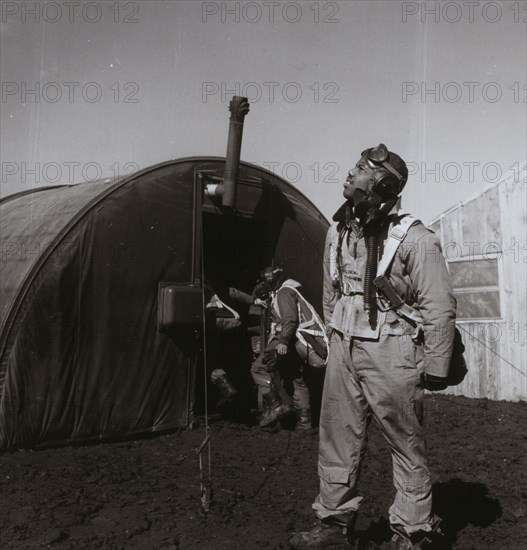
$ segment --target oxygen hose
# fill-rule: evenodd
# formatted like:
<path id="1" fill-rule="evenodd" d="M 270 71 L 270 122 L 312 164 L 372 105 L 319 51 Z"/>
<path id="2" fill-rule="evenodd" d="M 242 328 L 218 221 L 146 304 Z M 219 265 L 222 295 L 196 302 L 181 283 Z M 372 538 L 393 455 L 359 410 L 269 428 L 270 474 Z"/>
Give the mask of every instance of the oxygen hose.
<path id="1" fill-rule="evenodd" d="M 375 234 L 365 235 L 365 240 L 367 256 L 364 278 L 364 307 L 365 311 L 369 312 L 373 311 L 375 304 L 375 296 L 373 292 L 373 280 L 376 276 L 377 266 L 378 246 L 377 237 Z"/>

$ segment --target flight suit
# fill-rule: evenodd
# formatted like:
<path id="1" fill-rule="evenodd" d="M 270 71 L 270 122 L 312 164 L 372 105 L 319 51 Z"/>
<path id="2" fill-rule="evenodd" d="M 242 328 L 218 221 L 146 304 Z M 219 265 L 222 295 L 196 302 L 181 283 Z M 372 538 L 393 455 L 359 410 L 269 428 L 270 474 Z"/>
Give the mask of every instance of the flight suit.
<path id="1" fill-rule="evenodd" d="M 318 471 L 320 479 L 320 491 L 312 507 L 319 518 L 345 523 L 359 507 L 362 499 L 358 489 L 361 462 L 366 448 L 366 433 L 370 418 L 375 418 L 391 449 L 396 497 L 389 511 L 390 523 L 404 528 L 409 534 L 419 530 L 430 531 L 432 522 L 431 501 L 432 487 L 428 468 L 423 423 L 423 388 L 420 377 L 422 372 L 439 376 L 447 376 L 455 325 L 455 300 L 444 258 L 437 237 L 419 222 L 411 226 L 387 274 L 395 290 L 404 301 L 418 310 L 424 319 L 421 344 L 414 342 L 416 328 L 390 311 L 378 311 L 373 323 L 364 309 L 362 281 L 366 262 L 366 248 L 360 225 L 338 217 L 328 231 L 324 262 L 324 317 L 332 331 L 321 409 Z M 378 235 L 381 253 L 392 223 L 399 218 L 393 214 Z M 340 233 L 341 253 L 337 254 Z"/>

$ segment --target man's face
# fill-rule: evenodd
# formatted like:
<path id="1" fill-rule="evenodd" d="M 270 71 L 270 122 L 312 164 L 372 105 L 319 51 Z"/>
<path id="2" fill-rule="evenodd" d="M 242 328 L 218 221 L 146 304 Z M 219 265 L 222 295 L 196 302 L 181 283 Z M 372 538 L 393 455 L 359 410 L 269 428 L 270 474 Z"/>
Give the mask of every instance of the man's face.
<path id="1" fill-rule="evenodd" d="M 354 191 L 357 189 L 367 191 L 372 176 L 374 171 L 368 164 L 366 158 L 363 156 L 349 172 L 344 187 L 343 194 L 346 199 L 351 199 Z"/>

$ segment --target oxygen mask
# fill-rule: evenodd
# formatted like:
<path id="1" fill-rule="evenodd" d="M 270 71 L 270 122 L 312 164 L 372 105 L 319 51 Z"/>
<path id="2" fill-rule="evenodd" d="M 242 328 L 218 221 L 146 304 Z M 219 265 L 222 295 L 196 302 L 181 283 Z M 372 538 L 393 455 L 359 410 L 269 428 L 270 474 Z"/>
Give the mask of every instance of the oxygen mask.
<path id="1" fill-rule="evenodd" d="M 356 189 L 353 193 L 352 199 L 354 207 L 354 212 L 356 217 L 362 226 L 366 227 L 380 220 L 383 216 L 384 212 L 384 208 L 382 208 L 382 198 L 377 193 L 373 192 L 368 195 L 363 189 Z"/>

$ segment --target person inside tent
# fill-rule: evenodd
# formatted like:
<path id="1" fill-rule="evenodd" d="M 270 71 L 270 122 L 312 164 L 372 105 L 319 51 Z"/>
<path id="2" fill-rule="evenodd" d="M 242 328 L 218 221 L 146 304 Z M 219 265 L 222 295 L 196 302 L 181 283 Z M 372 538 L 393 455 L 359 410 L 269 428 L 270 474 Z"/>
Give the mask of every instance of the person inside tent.
<path id="1" fill-rule="evenodd" d="M 227 288 L 228 297 L 222 300 L 214 288 L 207 282 L 205 286 L 206 312 L 206 340 L 208 369 L 210 373 L 210 381 L 216 389 L 217 397 L 215 408 L 218 412 L 227 413 L 238 401 L 238 392 L 232 381 L 236 368 L 240 366 L 240 356 L 244 346 L 243 310 L 247 309 L 253 302 L 252 296 L 232 287 Z M 226 302 L 239 305 L 237 310 Z"/>

